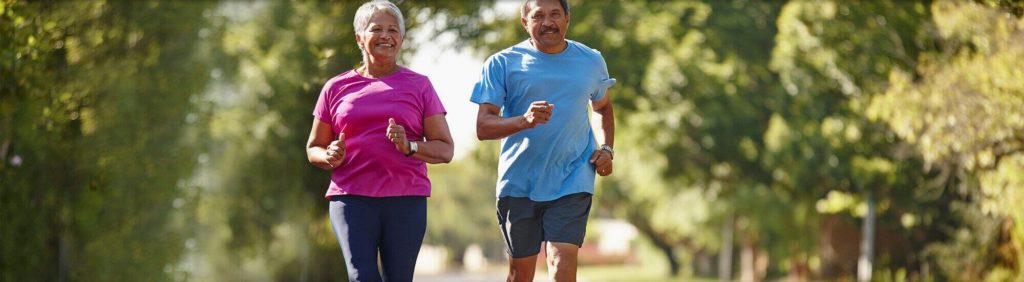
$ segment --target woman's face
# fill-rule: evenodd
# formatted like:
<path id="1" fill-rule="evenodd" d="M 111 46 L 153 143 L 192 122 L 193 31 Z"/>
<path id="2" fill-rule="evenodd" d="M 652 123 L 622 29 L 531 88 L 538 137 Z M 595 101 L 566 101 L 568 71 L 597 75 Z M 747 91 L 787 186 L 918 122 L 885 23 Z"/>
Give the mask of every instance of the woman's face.
<path id="1" fill-rule="evenodd" d="M 366 29 L 356 35 L 357 42 L 370 57 L 374 60 L 394 61 L 398 54 L 403 42 L 403 39 L 397 19 L 388 13 L 382 12 L 378 12 L 373 14 Z"/>

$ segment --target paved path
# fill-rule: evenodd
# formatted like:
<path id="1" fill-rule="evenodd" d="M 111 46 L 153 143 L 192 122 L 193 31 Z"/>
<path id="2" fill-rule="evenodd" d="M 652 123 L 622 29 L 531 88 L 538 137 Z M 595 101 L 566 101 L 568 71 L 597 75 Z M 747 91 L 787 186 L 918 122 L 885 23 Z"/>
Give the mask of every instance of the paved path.
<path id="1" fill-rule="evenodd" d="M 488 282 L 505 281 L 505 273 L 476 273 L 454 272 L 447 273 L 426 275 L 416 275 L 413 280 L 419 282 Z M 550 282 L 551 280 L 546 277 L 546 273 L 538 273 L 534 281 L 541 282 Z"/>
<path id="2" fill-rule="evenodd" d="M 475 273 L 453 272 L 448 273 L 425 275 L 418 275 L 412 280 L 419 282 L 444 282 L 448 281 L 455 282 L 481 282 L 504 281 L 505 277 L 499 273 Z"/>

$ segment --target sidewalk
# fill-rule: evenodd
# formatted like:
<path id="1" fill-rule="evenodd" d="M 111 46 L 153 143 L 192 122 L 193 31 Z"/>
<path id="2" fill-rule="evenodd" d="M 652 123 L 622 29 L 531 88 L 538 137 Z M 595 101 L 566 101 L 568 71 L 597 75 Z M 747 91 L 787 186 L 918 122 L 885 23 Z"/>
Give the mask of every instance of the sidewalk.
<path id="1" fill-rule="evenodd" d="M 505 281 L 506 275 L 505 273 L 478 273 L 456 272 L 447 272 L 447 273 L 423 275 L 416 275 L 413 280 L 419 282 L 488 282 Z M 546 272 L 542 273 L 538 271 L 536 274 L 534 281 L 539 282 L 551 282 L 552 280 L 548 278 Z M 587 280 L 577 280 L 582 282 Z"/>

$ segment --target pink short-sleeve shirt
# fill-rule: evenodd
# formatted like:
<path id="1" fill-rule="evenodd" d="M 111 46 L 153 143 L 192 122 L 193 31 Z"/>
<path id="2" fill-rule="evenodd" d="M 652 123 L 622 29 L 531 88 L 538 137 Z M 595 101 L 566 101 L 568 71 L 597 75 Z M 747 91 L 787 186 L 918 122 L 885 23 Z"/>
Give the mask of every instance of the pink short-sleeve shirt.
<path id="1" fill-rule="evenodd" d="M 338 195 L 356 195 L 374 197 L 409 196 L 430 196 L 431 186 L 424 162 L 413 157 L 405 157 L 386 136 L 389 118 L 394 118 L 397 124 L 404 126 L 407 137 L 410 141 L 424 140 L 423 123 L 425 118 L 446 112 L 428 78 L 401 66 L 395 73 L 378 79 L 366 78 L 351 70 L 330 79 L 323 88 L 316 104 L 313 114 L 317 119 L 331 125 L 334 133 L 345 132 L 346 154 L 341 164 L 333 170 L 326 197 Z"/>

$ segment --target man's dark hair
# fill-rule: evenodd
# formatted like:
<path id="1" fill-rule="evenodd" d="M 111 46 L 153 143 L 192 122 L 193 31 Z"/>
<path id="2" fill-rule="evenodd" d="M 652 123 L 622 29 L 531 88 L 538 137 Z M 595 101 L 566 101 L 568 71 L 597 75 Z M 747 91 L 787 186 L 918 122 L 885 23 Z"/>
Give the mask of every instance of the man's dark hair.
<path id="1" fill-rule="evenodd" d="M 526 18 L 527 16 L 527 6 L 528 6 L 530 2 L 535 2 L 539 0 L 525 0 L 521 10 L 521 17 Z M 559 3 L 563 10 L 566 15 L 570 14 L 569 9 L 570 11 L 567 0 L 559 0 Z"/>

